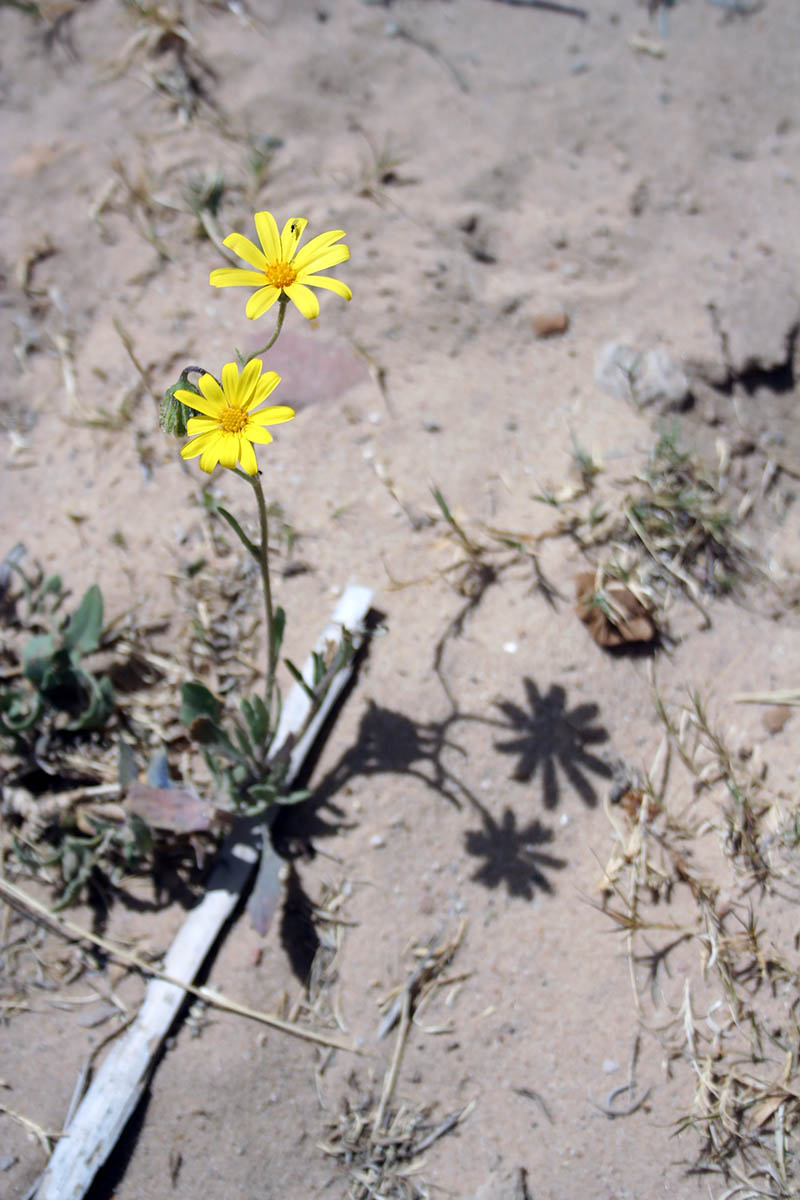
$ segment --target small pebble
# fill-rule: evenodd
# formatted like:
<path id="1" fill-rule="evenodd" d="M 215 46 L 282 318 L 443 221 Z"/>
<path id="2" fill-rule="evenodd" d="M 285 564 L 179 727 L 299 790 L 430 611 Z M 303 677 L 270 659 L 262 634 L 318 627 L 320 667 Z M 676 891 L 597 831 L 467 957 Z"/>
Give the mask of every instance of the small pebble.
<path id="1" fill-rule="evenodd" d="M 382 848 L 386 845 L 385 840 L 381 834 L 375 834 L 370 837 L 370 845 L 374 848 Z"/>
<path id="2" fill-rule="evenodd" d="M 510 641 L 503 644 L 503 649 L 506 653 L 511 654 L 515 654 L 518 650 L 518 646 L 516 642 Z"/>
<path id="3" fill-rule="evenodd" d="M 767 731 L 771 734 L 776 734 L 782 730 L 792 715 L 792 710 L 790 706 L 786 705 L 774 705 L 767 708 L 764 712 L 762 718 L 762 722 Z"/>
<path id="4" fill-rule="evenodd" d="M 569 326 L 569 318 L 564 310 L 555 309 L 544 311 L 533 314 L 532 321 L 533 327 L 536 337 L 542 339 L 560 335 L 566 332 Z"/>
<path id="5" fill-rule="evenodd" d="M 619 1064 L 614 1060 L 608 1058 L 603 1061 L 602 1067 L 604 1074 L 612 1074 L 619 1069 Z"/>

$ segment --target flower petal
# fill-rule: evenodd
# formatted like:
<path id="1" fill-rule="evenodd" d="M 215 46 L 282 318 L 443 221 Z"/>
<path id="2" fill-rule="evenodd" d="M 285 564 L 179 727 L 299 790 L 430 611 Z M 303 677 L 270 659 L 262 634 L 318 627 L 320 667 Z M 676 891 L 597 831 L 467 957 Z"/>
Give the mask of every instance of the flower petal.
<path id="1" fill-rule="evenodd" d="M 239 455 L 239 435 L 230 433 L 221 433 L 219 441 L 219 461 L 222 466 L 230 469 L 234 469 L 237 463 Z"/>
<path id="2" fill-rule="evenodd" d="M 252 476 L 256 474 L 258 470 L 257 461 L 252 445 L 246 436 L 240 436 L 239 443 L 239 460 L 243 471 L 247 474 Z"/>
<path id="3" fill-rule="evenodd" d="M 200 468 L 210 474 L 213 471 L 220 459 L 220 451 L 222 443 L 221 434 L 211 443 L 206 448 L 200 460 Z"/>
<path id="4" fill-rule="evenodd" d="M 319 302 L 309 288 L 299 283 L 294 283 L 284 289 L 287 296 L 297 307 L 303 316 L 309 319 L 315 319 L 319 313 Z"/>
<path id="5" fill-rule="evenodd" d="M 239 233 L 235 232 L 229 235 L 223 240 L 223 244 L 230 249 L 240 258 L 260 270 L 265 268 L 267 260 L 262 252 L 250 239 Z"/>
<path id="6" fill-rule="evenodd" d="M 345 232 L 341 230 L 334 230 L 316 236 L 299 250 L 294 261 L 296 269 L 301 270 L 309 266 L 312 260 L 341 238 L 345 236 Z"/>
<path id="7" fill-rule="evenodd" d="M 281 293 L 279 289 L 271 285 L 259 289 L 251 296 L 247 302 L 245 311 L 248 318 L 255 319 L 267 312 L 272 306 L 278 298 Z"/>
<path id="8" fill-rule="evenodd" d="M 198 412 L 204 412 L 208 416 L 215 416 L 220 407 L 212 402 L 207 401 L 204 397 L 196 395 L 198 394 L 181 388 L 174 393 L 175 397 L 182 403 Z M 210 402 L 214 407 L 214 413 L 207 412 Z"/>
<path id="9" fill-rule="evenodd" d="M 255 214 L 254 219 L 257 233 L 260 239 L 266 261 L 273 262 L 279 259 L 281 255 L 281 245 L 276 221 L 271 212 L 263 211 Z"/>
<path id="10" fill-rule="evenodd" d="M 305 218 L 291 218 L 285 223 L 280 239 L 282 260 L 287 262 L 292 259 L 308 222 Z"/>
<path id="11" fill-rule="evenodd" d="M 210 273 L 209 280 L 210 285 L 217 287 L 240 286 L 260 286 L 264 280 L 263 273 L 233 267 L 216 269 Z"/>
<path id="12" fill-rule="evenodd" d="M 222 369 L 222 387 L 227 403 L 232 407 L 240 407 L 240 379 L 238 367 L 235 362 L 229 362 L 224 365 Z"/>
<path id="13" fill-rule="evenodd" d="M 218 431 L 214 430 L 202 434 L 186 444 L 180 451 L 182 457 L 185 459 L 193 458 L 201 454 L 208 449 L 218 436 Z"/>
<path id="14" fill-rule="evenodd" d="M 220 426 L 219 418 L 210 418 L 205 416 L 191 417 L 187 422 L 187 433 L 191 436 L 201 435 L 210 432 L 219 430 Z"/>
<path id="15" fill-rule="evenodd" d="M 262 361 L 258 358 L 252 358 L 246 363 L 242 370 L 239 388 L 240 406 L 248 409 L 253 406 L 253 393 L 259 388 L 262 366 Z"/>
<path id="16" fill-rule="evenodd" d="M 281 377 L 274 372 L 267 372 L 259 379 L 254 391 L 247 405 L 248 412 L 254 409 L 265 400 L 277 386 Z"/>
<path id="17" fill-rule="evenodd" d="M 349 259 L 351 253 L 346 245 L 332 247 L 328 250 L 324 251 L 310 263 L 297 271 L 297 279 L 303 282 L 308 275 L 337 265 Z"/>
<path id="18" fill-rule="evenodd" d="M 249 441 L 260 444 L 268 444 L 273 441 L 273 436 L 267 429 L 249 424 L 244 431 L 244 435 Z"/>
<path id="19" fill-rule="evenodd" d="M 248 414 L 248 429 L 252 423 L 259 426 L 270 424 L 275 424 L 284 423 L 294 418 L 296 414 L 294 410 L 287 406 L 271 406 Z"/>
<path id="20" fill-rule="evenodd" d="M 224 395 L 217 380 L 207 372 L 198 379 L 198 387 L 203 395 L 199 396 L 189 393 L 192 397 L 190 406 L 208 417 L 218 417 L 227 406 Z"/>
<path id="21" fill-rule="evenodd" d="M 310 276 L 304 277 L 303 282 L 307 287 L 316 287 L 333 291 L 344 299 L 348 300 L 352 299 L 352 293 L 349 287 L 341 281 L 331 277 L 318 275 L 320 276 Z"/>

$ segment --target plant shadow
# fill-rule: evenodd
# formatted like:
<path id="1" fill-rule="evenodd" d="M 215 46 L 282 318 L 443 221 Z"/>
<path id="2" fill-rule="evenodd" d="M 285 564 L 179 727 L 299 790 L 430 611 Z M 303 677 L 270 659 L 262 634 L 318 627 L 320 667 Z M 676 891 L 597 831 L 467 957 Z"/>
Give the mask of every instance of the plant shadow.
<path id="1" fill-rule="evenodd" d="M 591 778 L 592 774 L 608 781 L 614 773 L 608 763 L 594 753 L 589 748 L 609 742 L 608 730 L 596 723 L 600 710 L 596 702 L 582 703 L 568 710 L 565 688 L 558 684 L 551 684 L 546 694 L 542 694 L 532 679 L 527 677 L 523 680 L 528 706 L 528 710 L 510 701 L 499 701 L 496 705 L 505 719 L 492 721 L 493 725 L 510 733 L 512 737 L 495 742 L 495 747 L 501 754 L 518 755 L 518 760 L 510 777 L 526 784 L 540 770 L 542 782 L 544 805 L 549 810 L 556 808 L 560 801 L 559 769 L 587 806 L 594 807 L 598 801 L 598 794 Z"/>
<path id="2" fill-rule="evenodd" d="M 517 829 L 517 819 L 512 809 L 505 807 L 500 823 L 496 822 L 486 810 L 482 810 L 483 826 L 480 830 L 466 831 L 465 846 L 468 855 L 485 860 L 470 878 L 493 890 L 504 882 L 509 895 L 532 900 L 537 889 L 551 895 L 555 889 L 544 871 L 562 870 L 568 865 L 568 861 L 536 848 L 553 842 L 554 833 L 535 818 L 526 826 Z"/>
<path id="3" fill-rule="evenodd" d="M 463 713 L 454 704 L 445 719 L 421 722 L 403 713 L 369 701 L 361 719 L 356 740 L 313 788 L 310 800 L 284 812 L 275 831 L 281 853 L 287 857 L 313 852 L 312 841 L 331 836 L 348 826 L 346 814 L 335 799 L 355 779 L 396 773 L 418 780 L 459 810 L 472 809 L 480 818 L 480 827 L 464 832 L 466 854 L 482 861 L 471 878 L 490 889 L 504 884 L 510 895 L 531 900 L 537 891 L 549 894 L 554 891 L 549 875 L 568 866 L 567 861 L 549 850 L 556 834 L 537 818 L 526 820 L 506 804 L 500 817 L 462 781 L 446 760 L 457 753 L 468 764 L 468 750 L 457 741 L 457 732 L 471 725 L 499 731 L 494 750 L 517 758 L 511 777 L 524 784 L 540 778 L 544 808 L 554 810 L 561 801 L 560 775 L 589 808 L 598 804 L 597 780 L 610 780 L 613 769 L 594 750 L 610 740 L 607 730 L 599 722 L 599 705 L 587 701 L 569 708 L 565 688 L 554 683 L 543 693 L 528 676 L 523 681 L 526 707 L 506 699 L 495 702 L 500 716 Z"/>

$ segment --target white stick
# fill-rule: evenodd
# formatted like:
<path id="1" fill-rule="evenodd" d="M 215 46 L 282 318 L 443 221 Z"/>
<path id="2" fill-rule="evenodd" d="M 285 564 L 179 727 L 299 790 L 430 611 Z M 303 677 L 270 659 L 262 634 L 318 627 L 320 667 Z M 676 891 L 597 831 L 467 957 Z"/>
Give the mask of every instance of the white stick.
<path id="1" fill-rule="evenodd" d="M 59 1142 L 36 1188 L 36 1200 L 82 1200 L 138 1103 L 149 1080 L 154 1060 L 187 995 L 181 986 L 152 979 L 135 1021 L 110 1051 Z M 252 823 L 241 822 L 223 844 L 205 896 L 188 915 L 164 960 L 164 973 L 191 984 L 247 885 L 259 856 Z M 363 638 L 364 624 L 373 593 L 364 587 L 349 586 L 316 646 L 319 653 L 341 642 L 344 630 L 356 648 Z M 288 783 L 296 776 L 320 728 L 350 676 L 353 666 L 347 665 L 334 677 L 318 714 L 292 753 Z M 287 697 L 276 739 L 278 745 L 301 728 L 310 710 L 311 700 L 297 683 Z M 310 657 L 303 670 L 303 677 L 311 684 L 315 665 Z"/>

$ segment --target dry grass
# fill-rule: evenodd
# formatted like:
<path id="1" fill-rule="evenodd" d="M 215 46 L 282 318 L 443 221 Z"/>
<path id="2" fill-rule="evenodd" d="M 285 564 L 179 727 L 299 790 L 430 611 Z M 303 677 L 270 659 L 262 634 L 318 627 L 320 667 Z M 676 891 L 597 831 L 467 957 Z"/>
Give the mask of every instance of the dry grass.
<path id="1" fill-rule="evenodd" d="M 473 1110 L 475 1101 L 436 1120 L 433 1105 L 397 1096 L 398 1084 L 405 1050 L 414 1028 L 422 1028 L 418 1019 L 428 1002 L 443 988 L 451 989 L 463 981 L 464 976 L 447 973 L 462 941 L 465 930 L 464 923 L 450 940 L 411 947 L 414 963 L 406 979 L 378 1002 L 384 1013 L 378 1032 L 379 1039 L 396 1027 L 397 1031 L 393 1053 L 379 1089 L 373 1077 L 365 1088 L 354 1070 L 348 1077 L 348 1090 L 341 1102 L 338 1113 L 328 1122 L 326 1139 L 319 1148 L 338 1161 L 347 1173 L 349 1200 L 368 1200 L 373 1196 L 393 1200 L 428 1200 L 432 1192 L 421 1176 L 425 1152 L 440 1138 L 457 1127 Z M 438 1027 L 425 1029 L 426 1033 L 442 1032 Z"/>
<path id="2" fill-rule="evenodd" d="M 650 776 L 624 785 L 607 811 L 613 828 L 613 847 L 601 885 L 604 910 L 625 935 L 636 1004 L 643 1026 L 660 1038 L 671 1073 L 689 1067 L 685 1079 L 694 1092 L 678 1131 L 693 1130 L 701 1142 L 690 1171 L 719 1176 L 724 1186 L 718 1197 L 796 1197 L 800 1183 L 800 1070 L 800 1029 L 797 1018 L 798 977 L 789 930 L 797 897 L 793 857 L 798 808 L 788 813 L 767 787 L 763 767 L 746 746 L 736 750 L 696 695 L 675 714 L 658 698 L 656 704 L 664 726 L 664 741 Z M 670 768 L 674 761 L 682 766 L 684 805 L 676 808 Z M 671 970 L 679 946 L 697 950 L 692 961 L 682 952 L 679 972 Z"/>

